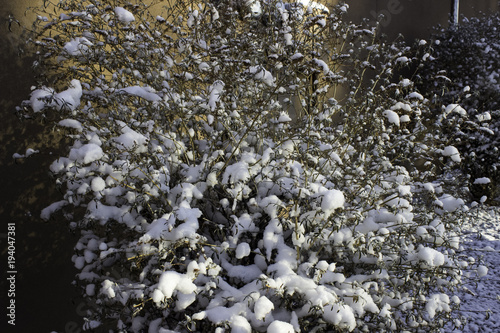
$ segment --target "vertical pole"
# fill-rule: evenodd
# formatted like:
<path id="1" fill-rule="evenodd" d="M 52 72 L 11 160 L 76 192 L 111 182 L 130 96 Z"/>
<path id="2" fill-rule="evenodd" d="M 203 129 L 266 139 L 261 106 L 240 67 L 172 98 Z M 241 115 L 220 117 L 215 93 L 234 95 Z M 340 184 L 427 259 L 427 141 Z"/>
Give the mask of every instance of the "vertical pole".
<path id="1" fill-rule="evenodd" d="M 459 4 L 460 0 L 451 0 L 451 8 L 450 17 L 451 25 L 453 26 L 457 26 L 459 22 Z"/>

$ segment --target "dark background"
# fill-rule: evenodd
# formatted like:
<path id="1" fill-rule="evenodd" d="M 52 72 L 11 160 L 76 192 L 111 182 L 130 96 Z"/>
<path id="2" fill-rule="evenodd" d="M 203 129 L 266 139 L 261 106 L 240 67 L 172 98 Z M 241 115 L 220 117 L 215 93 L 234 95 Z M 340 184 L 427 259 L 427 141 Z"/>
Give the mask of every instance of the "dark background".
<path id="1" fill-rule="evenodd" d="M 444 27 L 448 26 L 449 15 L 453 0 L 346 0 L 345 2 L 350 5 L 349 17 L 356 22 L 363 18 L 367 18 L 375 20 L 378 15 L 382 13 L 387 17 L 382 23 L 382 31 L 387 34 L 389 38 L 395 39 L 400 33 L 403 34 L 407 42 L 412 42 L 417 38 L 428 38 L 433 26 L 440 25 Z M 481 15 L 481 13 L 490 13 L 498 10 L 498 0 L 460 0 L 460 14 L 468 17 Z"/>
<path id="2" fill-rule="evenodd" d="M 0 0 L 0 251 L 0 332 L 11 333 L 52 332 L 77 333 L 83 322 L 83 312 L 84 306 L 77 290 L 72 285 L 76 272 L 71 261 L 74 246 L 78 238 L 69 231 L 68 222 L 59 217 L 47 222 L 40 220 L 40 211 L 51 203 L 62 199 L 62 195 L 55 189 L 54 183 L 48 172 L 49 165 L 63 150 L 61 146 L 61 136 L 50 127 L 44 127 L 32 121 L 20 121 L 15 114 L 15 107 L 30 96 L 30 88 L 34 83 L 30 59 L 26 58 L 22 59 L 17 56 L 17 47 L 21 30 L 17 24 L 11 25 L 12 33 L 8 28 L 8 23 L 5 19 L 9 13 L 15 12 L 17 17 L 24 19 L 20 10 L 15 11 L 12 5 L 27 5 L 22 1 Z M 7 274 L 7 223 L 16 223 L 16 263 L 17 273 L 15 286 L 16 326 L 7 325 L 8 286 L 6 282 Z M 15 153 L 24 154 L 27 148 L 33 148 L 41 152 L 17 163 L 11 156 Z"/>

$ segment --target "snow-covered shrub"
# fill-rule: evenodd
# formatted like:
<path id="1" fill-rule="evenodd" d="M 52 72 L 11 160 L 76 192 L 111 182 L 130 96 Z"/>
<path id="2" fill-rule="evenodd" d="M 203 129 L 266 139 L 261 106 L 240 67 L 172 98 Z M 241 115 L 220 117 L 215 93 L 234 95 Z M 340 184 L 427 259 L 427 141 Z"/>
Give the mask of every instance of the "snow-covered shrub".
<path id="1" fill-rule="evenodd" d="M 431 44 L 431 61 L 427 61 L 421 72 L 422 78 L 421 87 L 430 93 L 442 104 L 448 105 L 446 114 L 453 114 L 455 118 L 461 118 L 460 131 L 455 131 L 448 138 L 451 142 L 455 142 L 463 160 L 461 167 L 463 171 L 469 178 L 468 182 L 470 190 L 474 197 L 478 199 L 485 195 L 491 200 L 498 200 L 500 179 L 499 149 L 500 107 L 500 47 L 498 43 L 500 24 L 499 14 L 494 15 L 468 19 L 456 27 L 444 30 L 433 36 L 434 40 Z M 457 125 L 455 120 L 445 126 L 449 128 Z M 450 133 L 445 130 L 445 135 Z"/>
<path id="2" fill-rule="evenodd" d="M 128 332 L 249 332 L 434 331 L 448 323 L 459 325 L 455 312 L 460 299 L 448 295 L 459 284 L 466 261 L 459 259 L 456 215 L 464 212 L 463 201 L 448 194 L 431 167 L 422 172 L 411 166 L 418 157 L 431 164 L 438 153 L 444 162 L 457 163 L 456 148 L 434 138 L 421 115 L 430 111 L 431 102 L 415 91 L 411 80 L 392 78 L 396 70 L 418 60 L 409 56 L 409 48 L 379 41 L 374 29 L 342 22 L 347 5 L 332 8 L 330 13 L 314 3 L 258 2 L 260 10 L 231 7 L 239 2 L 171 2 L 162 15 L 152 15 L 145 4 L 132 5 L 124 1 L 65 1 L 39 15 L 31 42 L 36 48 L 39 84 L 24 105 L 27 117 L 55 117 L 57 126 L 74 141 L 67 154 L 50 166 L 65 197 L 42 211 L 43 219 L 63 209 L 81 235 L 72 261 L 80 271 L 77 280 L 90 304 L 86 328 Z"/>

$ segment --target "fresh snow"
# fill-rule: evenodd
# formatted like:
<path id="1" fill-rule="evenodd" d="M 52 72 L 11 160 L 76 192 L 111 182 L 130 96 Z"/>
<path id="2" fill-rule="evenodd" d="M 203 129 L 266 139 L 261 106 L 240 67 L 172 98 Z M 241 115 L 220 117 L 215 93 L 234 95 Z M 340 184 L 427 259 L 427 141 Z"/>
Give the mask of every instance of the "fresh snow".
<path id="1" fill-rule="evenodd" d="M 397 110 L 401 110 L 409 112 L 411 111 L 411 106 L 409 104 L 401 102 L 398 102 L 392 106 L 391 109 L 391 110 L 395 111 Z"/>
<path id="2" fill-rule="evenodd" d="M 212 111 L 216 109 L 216 104 L 219 100 L 224 87 L 224 83 L 222 81 L 218 80 L 211 85 L 209 89 L 209 96 L 208 105 Z"/>
<path id="3" fill-rule="evenodd" d="M 500 284 L 499 280 L 500 272 L 500 207 L 485 207 L 477 209 L 472 215 L 472 217 L 464 221 L 463 228 L 464 234 L 462 237 L 460 251 L 464 256 L 471 258 L 481 258 L 481 263 L 478 269 L 478 275 L 483 277 L 476 283 L 473 281 L 465 285 L 457 292 L 461 305 L 460 313 L 469 320 L 468 324 L 461 330 L 457 330 L 453 332 L 472 333 L 480 332 L 493 333 L 500 332 Z M 475 277 L 475 272 L 464 272 Z M 451 331 L 451 329 L 442 331 L 445 332 Z"/>
<path id="4" fill-rule="evenodd" d="M 106 280 L 102 282 L 101 293 L 105 295 L 109 298 L 114 298 L 116 295 L 114 288 L 114 284 L 113 282 L 109 280 Z"/>
<path id="5" fill-rule="evenodd" d="M 117 92 L 123 92 L 128 94 L 137 96 L 143 98 L 148 101 L 155 102 L 159 101 L 162 99 L 155 92 L 152 88 L 137 86 L 129 86 L 131 87 L 121 88 L 123 89 L 118 89 Z"/>
<path id="6" fill-rule="evenodd" d="M 62 120 L 58 123 L 59 125 L 64 127 L 71 128 L 78 130 L 79 132 L 83 131 L 83 129 L 82 125 L 79 121 L 72 119 L 65 119 L 63 120 Z"/>
<path id="7" fill-rule="evenodd" d="M 399 127 L 400 125 L 400 119 L 399 115 L 395 112 L 391 110 L 385 110 L 383 113 L 384 117 L 385 115 L 390 124 L 391 123 Z"/>
<path id="8" fill-rule="evenodd" d="M 480 177 L 482 178 L 478 178 L 474 180 L 473 184 L 487 184 L 491 183 L 491 182 L 490 178 L 484 177 Z"/>
<path id="9" fill-rule="evenodd" d="M 159 280 L 157 288 L 166 298 L 171 298 L 174 292 L 180 292 L 184 294 L 189 294 L 194 292 L 197 288 L 192 281 L 187 275 L 172 271 L 166 271 L 168 272 L 163 272 Z"/>
<path id="10" fill-rule="evenodd" d="M 42 111 L 42 110 L 46 105 L 45 101 L 42 99 L 49 97 L 54 94 L 54 90 L 52 88 L 42 87 L 44 88 L 34 90 L 31 94 L 30 103 L 32 108 L 35 113 Z"/>
<path id="11" fill-rule="evenodd" d="M 281 112 L 279 118 L 278 117 L 278 122 L 288 122 L 292 121 L 292 117 L 291 119 L 290 117 L 287 113 L 283 112 Z"/>
<path id="12" fill-rule="evenodd" d="M 289 323 L 283 322 L 284 321 L 275 320 L 269 325 L 267 329 L 267 333 L 294 333 L 295 331 L 293 326 Z"/>
<path id="13" fill-rule="evenodd" d="M 307 0 L 298 0 L 296 1 L 304 6 L 304 8 L 309 8 L 320 11 L 321 12 L 329 13 L 329 9 L 324 5 L 315 1 Z"/>
<path id="14" fill-rule="evenodd" d="M 255 303 L 254 307 L 254 311 L 255 315 L 258 320 L 264 320 L 269 313 L 274 309 L 274 303 L 269 300 L 266 296 L 261 296 Z M 269 328 L 268 331 L 269 333 Z"/>
<path id="15" fill-rule="evenodd" d="M 114 139 L 118 144 L 128 150 L 133 150 L 137 153 L 146 152 L 147 150 L 146 144 L 148 140 L 145 136 L 131 129 L 126 125 L 122 130 L 122 134 Z"/>
<path id="16" fill-rule="evenodd" d="M 76 37 L 65 44 L 64 49 L 68 54 L 68 55 L 75 56 L 79 56 L 85 54 L 85 52 L 94 44 L 87 39 L 88 38 L 82 37 Z"/>
<path id="17" fill-rule="evenodd" d="M 254 79 L 262 82 L 269 86 L 274 86 L 275 82 L 275 78 L 273 77 L 272 73 L 268 71 L 261 66 L 252 66 L 249 68 L 249 72 L 254 75 Z"/>
<path id="18" fill-rule="evenodd" d="M 319 192 L 322 198 L 321 201 L 321 208 L 324 213 L 326 218 L 332 214 L 335 210 L 344 206 L 345 200 L 344 195 L 341 191 L 335 190 L 327 190 L 323 192 Z"/>
<path id="19" fill-rule="evenodd" d="M 324 61 L 320 59 L 315 58 L 313 61 L 316 65 L 322 69 L 324 75 L 329 75 L 327 74 L 331 73 L 330 69 L 327 63 Z"/>
<path id="20" fill-rule="evenodd" d="M 427 301 L 426 306 L 426 310 L 430 318 L 434 318 L 437 312 L 450 312 L 451 309 L 449 304 L 450 302 L 448 295 L 444 294 L 435 294 L 428 298 Z"/>
<path id="21" fill-rule="evenodd" d="M 40 216 L 43 220 L 48 220 L 53 213 L 59 210 L 63 207 L 67 205 L 69 203 L 65 200 L 60 200 L 62 201 L 55 202 L 50 205 L 42 210 Z"/>
<path id="22" fill-rule="evenodd" d="M 434 267 L 442 266 L 445 262 L 445 256 L 440 252 L 434 249 L 426 247 L 423 247 L 418 251 L 417 258 L 424 263 L 429 266 Z"/>
<path id="23" fill-rule="evenodd" d="M 466 116 L 467 115 L 467 111 L 462 107 L 458 104 L 449 104 L 445 109 L 444 114 L 447 115 L 453 112 L 454 113 L 456 113 L 462 116 Z"/>
<path id="24" fill-rule="evenodd" d="M 102 158 L 104 154 L 101 147 L 94 143 L 90 143 L 84 145 L 79 148 L 71 148 L 69 155 L 69 159 L 77 162 L 85 164 L 93 162 Z"/>
<path id="25" fill-rule="evenodd" d="M 118 20 L 126 24 L 136 20 L 134 16 L 131 12 L 127 10 L 122 7 L 115 7 L 114 10 L 116 16 Z"/>
<path id="26" fill-rule="evenodd" d="M 68 107 L 72 110 L 76 109 L 80 104 L 80 100 L 82 96 L 82 88 L 81 84 L 79 80 L 73 79 L 70 84 L 68 89 L 55 95 L 55 102 L 59 110 L 64 107 Z"/>
<path id="27" fill-rule="evenodd" d="M 484 113 L 476 115 L 476 117 L 479 122 L 484 122 L 492 120 L 490 112 L 484 112 Z"/>
<path id="28" fill-rule="evenodd" d="M 459 152 L 457 148 L 453 146 L 448 146 L 444 148 L 445 149 L 440 151 L 443 156 L 449 156 L 453 161 L 457 162 L 457 163 L 461 161 L 460 153 Z"/>
<path id="29" fill-rule="evenodd" d="M 446 212 L 453 212 L 455 211 L 464 205 L 464 201 L 460 198 L 456 198 L 450 195 L 446 194 L 438 198 L 435 202 L 436 205 L 440 207 Z"/>
<path id="30" fill-rule="evenodd" d="M 96 178 L 92 179 L 91 186 L 92 191 L 97 192 L 99 192 L 105 189 L 106 185 L 105 181 L 100 177 L 94 177 Z"/>
<path id="31" fill-rule="evenodd" d="M 413 98 L 423 101 L 424 99 L 423 95 L 419 94 L 421 93 L 415 92 L 413 92 L 408 95 L 408 98 Z"/>
<path id="32" fill-rule="evenodd" d="M 401 63 L 405 64 L 405 63 L 409 62 L 409 61 L 408 57 L 404 56 L 397 58 L 395 62 L 397 63 Z"/>
<path id="33" fill-rule="evenodd" d="M 39 152 L 39 150 L 31 149 L 33 148 L 28 148 L 24 154 L 14 153 L 12 157 L 15 159 L 19 159 L 26 158 L 34 154 L 40 153 Z"/>
<path id="34" fill-rule="evenodd" d="M 251 251 L 250 245 L 248 243 L 244 242 L 243 242 L 239 244 L 238 245 L 236 249 L 236 257 L 237 259 L 241 259 L 249 255 Z"/>
<path id="35" fill-rule="evenodd" d="M 82 88 L 81 84 L 79 80 L 73 79 L 70 84 L 67 90 L 63 91 L 59 93 L 55 93 L 53 89 L 44 87 L 40 89 L 34 90 L 31 94 L 30 102 L 34 112 L 40 112 L 43 108 L 47 106 L 54 107 L 58 110 L 65 108 L 72 110 L 75 110 L 80 104 L 80 100 L 82 96 Z"/>

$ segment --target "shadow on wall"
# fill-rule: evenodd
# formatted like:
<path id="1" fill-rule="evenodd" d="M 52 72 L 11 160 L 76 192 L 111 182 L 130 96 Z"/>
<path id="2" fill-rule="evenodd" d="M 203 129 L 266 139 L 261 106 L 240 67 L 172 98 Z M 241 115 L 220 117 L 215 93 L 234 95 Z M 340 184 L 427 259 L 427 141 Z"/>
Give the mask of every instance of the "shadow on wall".
<path id="1" fill-rule="evenodd" d="M 81 332 L 86 310 L 95 305 L 85 303 L 80 296 L 80 291 L 71 285 L 77 272 L 71 261 L 74 246 L 80 237 L 71 234 L 67 221 L 60 216 L 46 223 L 39 218 L 41 210 L 50 204 L 62 199 L 62 194 L 57 191 L 54 180 L 49 175 L 49 166 L 59 156 L 66 153 L 67 144 L 64 139 L 49 122 L 44 126 L 28 120 L 21 122 L 15 114 L 15 108 L 25 99 L 29 98 L 30 88 L 35 82 L 31 68 L 32 60 L 28 58 L 19 59 L 17 50 L 20 40 L 21 26 L 30 27 L 35 15 L 24 12 L 30 6 L 41 6 L 43 0 L 0 0 L 0 94 L 0 184 L 0 259 L 4 268 L 8 262 L 8 228 L 10 223 L 15 223 L 15 257 L 14 268 L 17 273 L 7 275 L 7 269 L 3 269 L 0 284 L 0 332 L 15 333 L 42 332 L 77 333 Z M 24 154 L 29 147 L 40 152 L 27 158 L 14 160 L 14 153 Z M 11 23 L 9 28 L 8 15 L 13 15 L 21 24 Z"/>
<path id="2" fill-rule="evenodd" d="M 45 223 L 39 218 L 41 210 L 51 203 L 62 199 L 48 173 L 50 163 L 55 159 L 64 146 L 62 137 L 51 129 L 28 121 L 21 122 L 15 114 L 15 107 L 28 97 L 34 80 L 31 70 L 31 59 L 20 59 L 17 55 L 18 36 L 21 30 L 17 24 L 11 25 L 11 33 L 6 19 L 10 13 L 15 13 L 17 17 L 22 17 L 22 10 L 12 10 L 8 7 L 16 2 L 8 0 L 0 0 L 0 46 L 0 110 L 1 114 L 0 131 L 0 221 L 0 253 L 1 267 L 6 268 L 8 261 L 8 241 L 7 232 L 9 223 L 15 223 L 15 260 L 11 269 L 15 274 L 7 274 L 7 269 L 3 269 L 0 283 L 1 303 L 0 332 L 17 333 L 54 331 L 68 333 L 77 333 L 83 324 L 82 307 L 78 308 L 80 300 L 76 288 L 71 285 L 76 273 L 71 260 L 74 246 L 78 238 L 73 236 L 69 231 L 67 222 L 59 218 Z M 16 160 L 12 157 L 14 153 L 24 154 L 28 147 L 40 152 L 27 158 Z M 26 6 L 28 1 L 17 1 L 18 6 Z"/>

